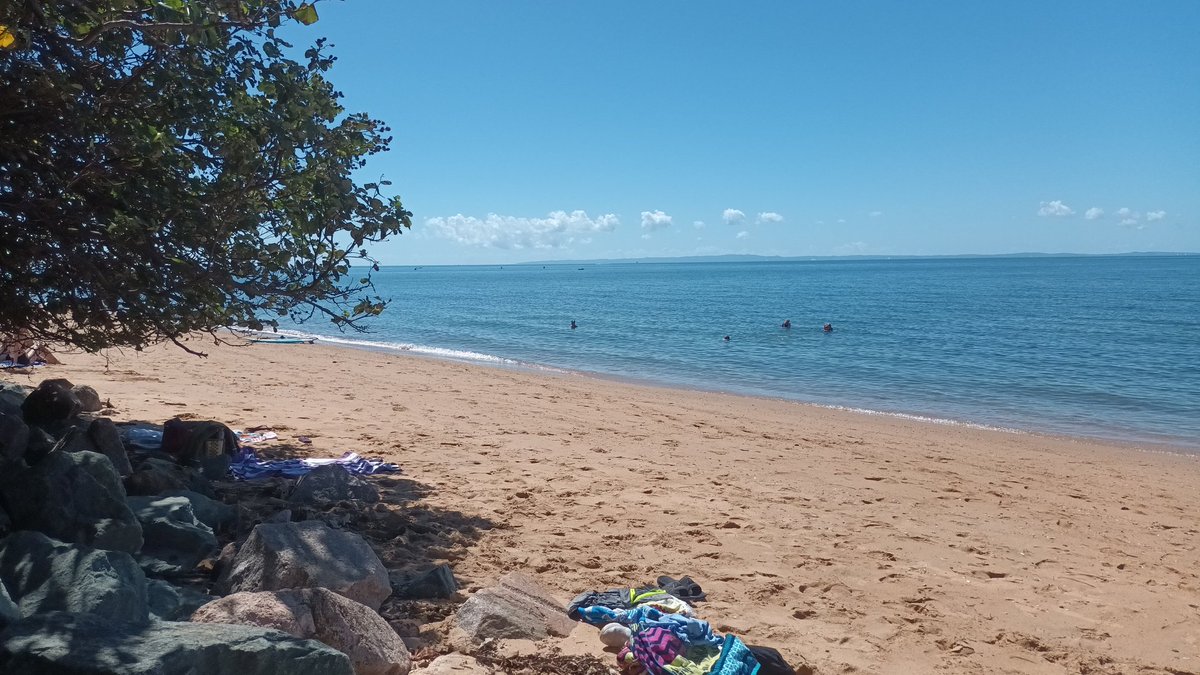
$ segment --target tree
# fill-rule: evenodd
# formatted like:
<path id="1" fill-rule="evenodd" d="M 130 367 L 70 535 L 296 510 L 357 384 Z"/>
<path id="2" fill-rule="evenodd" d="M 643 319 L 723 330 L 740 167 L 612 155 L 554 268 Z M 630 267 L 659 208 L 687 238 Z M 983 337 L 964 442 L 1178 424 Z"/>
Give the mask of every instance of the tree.
<path id="1" fill-rule="evenodd" d="M 365 247 L 411 227 L 411 215 L 397 198 L 384 195 L 386 181 L 359 183 L 353 178 L 369 156 L 387 149 L 389 128 L 362 113 L 346 113 L 325 75 L 335 61 L 320 38 L 302 55 L 276 31 L 284 23 L 311 25 L 318 19 L 314 5 L 284 0 L 7 0 L 0 2 L 0 322 L 0 335 L 20 333 L 93 351 L 112 346 L 141 346 L 169 340 L 192 352 L 181 340 L 186 334 L 235 325 L 261 329 L 287 317 L 300 321 L 322 316 L 343 327 L 354 327 L 386 306 L 363 269 L 379 270 Z"/>

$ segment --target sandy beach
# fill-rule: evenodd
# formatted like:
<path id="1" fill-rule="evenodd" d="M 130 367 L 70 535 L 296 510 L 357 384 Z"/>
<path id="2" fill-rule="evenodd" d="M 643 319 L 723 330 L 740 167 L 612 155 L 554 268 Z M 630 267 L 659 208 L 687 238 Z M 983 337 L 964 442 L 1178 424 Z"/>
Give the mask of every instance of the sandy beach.
<path id="1" fill-rule="evenodd" d="M 211 340 L 188 343 L 210 355 L 200 359 L 172 346 L 100 355 L 62 354 L 63 364 L 3 379 L 33 385 L 51 376 L 93 386 L 115 406 L 114 420 L 216 419 L 236 428 L 266 425 L 280 433 L 279 447 L 327 457 L 350 450 L 400 463 L 413 512 L 449 525 L 452 534 L 412 552 L 415 561 L 449 561 L 468 591 L 485 586 L 507 571 L 527 570 L 566 601 L 578 592 L 645 583 L 660 575 L 692 575 L 709 595 L 699 612 L 721 632 L 735 632 L 749 643 L 775 647 L 796 664 L 808 662 L 821 673 L 1200 673 L 1199 456 L 838 411 L 780 401 L 631 385 L 583 376 L 530 372 L 321 345 L 212 346 Z M 594 628 L 582 625 L 558 644 L 567 652 L 603 655 Z"/>

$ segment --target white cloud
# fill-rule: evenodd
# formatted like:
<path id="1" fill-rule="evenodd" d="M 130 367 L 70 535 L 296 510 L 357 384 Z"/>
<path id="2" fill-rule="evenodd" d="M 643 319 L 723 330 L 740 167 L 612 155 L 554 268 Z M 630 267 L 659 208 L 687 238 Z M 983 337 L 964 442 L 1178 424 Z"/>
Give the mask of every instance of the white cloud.
<path id="1" fill-rule="evenodd" d="M 459 214 L 453 216 L 428 218 L 425 222 L 426 227 L 439 236 L 463 244 L 487 248 L 510 249 L 553 249 L 590 241 L 586 235 L 597 232 L 610 232 L 620 223 L 615 214 L 606 214 L 592 219 L 583 209 L 570 212 L 555 211 L 542 218 L 534 218 L 502 215 L 490 213 L 484 218 Z"/>
<path id="2" fill-rule="evenodd" d="M 1104 215 L 1104 209 L 1097 207 L 1092 207 L 1086 210 L 1084 215 L 1085 219 L 1090 220 L 1101 219 Z"/>
<path id="3" fill-rule="evenodd" d="M 837 223 L 842 224 L 846 223 L 846 220 L 844 219 L 839 219 L 838 218 Z"/>
<path id="4" fill-rule="evenodd" d="M 1117 211 L 1117 215 L 1120 219 L 1120 225 L 1130 226 L 1138 224 L 1141 217 L 1141 214 L 1126 207 L 1123 207 Z"/>
<path id="5" fill-rule="evenodd" d="M 869 216 L 873 218 L 881 217 L 881 216 L 885 214 L 881 211 L 877 210 L 869 213 Z"/>
<path id="6" fill-rule="evenodd" d="M 1147 222 L 1151 222 L 1160 220 L 1164 219 L 1167 215 L 1165 211 L 1160 210 L 1146 213 L 1146 218 Z"/>
<path id="7" fill-rule="evenodd" d="M 739 231 L 736 236 L 736 239 L 744 239 L 748 237 L 749 237 L 750 233 L 747 231 Z"/>
<path id="8" fill-rule="evenodd" d="M 756 223 L 760 224 L 769 223 L 781 223 L 784 219 L 781 214 L 774 212 L 760 212 L 757 216 Z"/>
<path id="9" fill-rule="evenodd" d="M 652 231 L 662 229 L 668 227 L 672 224 L 672 217 L 661 210 L 645 211 L 641 212 L 641 228 Z"/>
<path id="10" fill-rule="evenodd" d="M 735 209 L 728 208 L 723 211 L 722 217 L 725 223 L 730 225 L 739 224 L 745 221 L 745 214 L 743 211 Z"/>
<path id="11" fill-rule="evenodd" d="M 817 220 L 816 219 L 815 224 L 821 226 L 825 225 L 825 221 L 821 220 Z"/>
<path id="12" fill-rule="evenodd" d="M 707 226 L 706 225 L 704 221 L 697 220 L 693 222 L 693 227 L 696 229 L 703 229 Z"/>
<path id="13" fill-rule="evenodd" d="M 646 233 L 646 234 L 641 235 L 641 239 L 646 240 L 652 239 L 652 235 L 650 233 Z"/>
<path id="14" fill-rule="evenodd" d="M 1038 211 L 1038 216 L 1052 216 L 1059 217 L 1073 215 L 1075 211 L 1065 204 L 1060 199 L 1048 202 L 1040 202 L 1040 207 Z"/>

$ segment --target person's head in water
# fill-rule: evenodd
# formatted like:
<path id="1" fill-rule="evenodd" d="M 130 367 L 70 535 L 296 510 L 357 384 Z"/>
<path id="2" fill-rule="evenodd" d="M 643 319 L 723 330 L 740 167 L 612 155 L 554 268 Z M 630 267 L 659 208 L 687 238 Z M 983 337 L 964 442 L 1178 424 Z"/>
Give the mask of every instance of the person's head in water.
<path id="1" fill-rule="evenodd" d="M 781 325 L 781 327 L 786 328 L 790 328 L 791 324 L 790 319 L 786 319 Z"/>
<path id="2" fill-rule="evenodd" d="M 833 327 L 831 323 L 825 323 L 823 327 L 823 331 L 826 332 L 831 332 L 833 331 Z"/>
<path id="3" fill-rule="evenodd" d="M 577 327 L 576 321 L 574 320 L 572 320 L 570 326 L 571 329 L 576 329 Z"/>
<path id="4" fill-rule="evenodd" d="M 723 340 L 727 342 L 731 340 L 731 338 L 729 335 L 725 335 L 723 339 Z"/>

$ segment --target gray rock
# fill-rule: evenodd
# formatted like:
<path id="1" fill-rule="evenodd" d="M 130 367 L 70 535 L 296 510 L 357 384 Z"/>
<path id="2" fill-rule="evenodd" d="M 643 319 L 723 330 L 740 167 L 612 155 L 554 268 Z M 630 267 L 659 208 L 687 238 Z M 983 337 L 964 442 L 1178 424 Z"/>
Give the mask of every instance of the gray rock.
<path id="1" fill-rule="evenodd" d="M 0 382 L 0 414 L 22 416 L 21 406 L 28 394 L 32 391 L 32 387 L 10 383 Z"/>
<path id="2" fill-rule="evenodd" d="M 44 380 L 38 387 L 27 396 L 21 405 L 22 414 L 25 422 L 30 425 L 43 426 L 64 421 L 78 414 L 80 410 L 80 402 L 73 392 L 71 383 L 63 379 Z"/>
<path id="3" fill-rule="evenodd" d="M 245 624 L 280 630 L 299 638 L 315 639 L 348 655 L 357 675 L 405 675 L 411 670 L 411 659 L 403 641 L 383 618 L 370 608 L 323 588 L 309 588 L 277 591 L 236 593 L 217 600 L 197 610 L 191 617 L 192 622 L 230 624 Z"/>
<path id="4" fill-rule="evenodd" d="M 12 525 L 11 520 L 6 510 L 0 505 L 0 537 L 5 537 L 12 529 Z"/>
<path id="5" fill-rule="evenodd" d="M 103 406 L 100 398 L 95 389 L 87 385 L 76 385 L 71 390 L 79 401 L 81 406 L 81 412 L 97 412 L 101 410 Z"/>
<path id="6" fill-rule="evenodd" d="M 232 564 L 224 570 L 218 584 L 221 593 L 319 587 L 326 588 L 377 610 L 391 592 L 387 572 L 379 558 L 362 537 L 356 534 L 332 529 L 317 520 L 296 523 L 264 523 L 256 526 L 238 552 Z"/>
<path id="7" fill-rule="evenodd" d="M 25 461 L 30 465 L 38 463 L 50 453 L 57 443 L 56 439 L 44 430 L 38 427 L 29 427 L 30 434 L 25 451 Z"/>
<path id="8" fill-rule="evenodd" d="M 217 541 L 212 529 L 197 519 L 192 509 L 192 502 L 184 497 L 154 497 L 135 496 L 127 498 L 127 502 L 141 525 L 144 539 L 142 553 L 188 569 L 193 568 L 203 559 L 216 551 Z"/>
<path id="9" fill-rule="evenodd" d="M 123 624 L 91 615 L 77 615 L 55 612 L 25 619 L 11 625 L 0 634 L 0 672 L 16 674 L 66 675 L 353 675 L 353 669 L 347 656 L 313 640 L 301 640 L 281 632 L 256 627 L 182 622 L 156 622 L 142 626 Z"/>
<path id="10" fill-rule="evenodd" d="M 193 512 L 197 519 L 215 531 L 220 531 L 234 523 L 237 515 L 236 508 L 212 498 L 191 490 L 170 490 L 160 495 L 164 497 L 183 497 L 190 501 Z"/>
<path id="11" fill-rule="evenodd" d="M 336 464 L 331 464 L 317 468 L 305 475 L 298 481 L 289 498 L 292 503 L 305 505 L 320 506 L 337 502 L 355 500 L 371 503 L 377 502 L 379 498 L 378 490 L 370 483 L 346 471 L 344 467 Z"/>
<path id="12" fill-rule="evenodd" d="M 20 531 L 0 540 L 0 576 L 23 616 L 58 611 L 77 613 L 95 613 L 111 620 L 135 623 L 148 621 L 146 578 L 128 553 L 98 550 L 56 541 L 38 532 Z"/>
<path id="13" fill-rule="evenodd" d="M 125 500 L 125 491 L 108 457 L 92 452 L 67 453 L 53 452 L 32 467 L 9 475 L 0 476 L 0 497 L 9 512 L 14 528 L 40 531 L 64 542 L 75 543 L 100 549 L 136 552 L 143 546 L 141 528 Z"/>
<path id="14" fill-rule="evenodd" d="M 107 456 L 120 476 L 129 476 L 132 472 L 132 468 L 118 429 L 110 419 L 101 417 L 92 421 L 87 430 L 88 437 L 98 452 Z"/>
<path id="15" fill-rule="evenodd" d="M 444 598 L 452 598 L 459 588 L 450 566 L 445 563 L 435 568 L 411 578 L 401 577 L 392 577 L 391 583 L 395 597 L 409 599 Z"/>
<path id="16" fill-rule="evenodd" d="M 125 486 L 128 494 L 140 496 L 154 496 L 181 490 L 190 490 L 213 498 L 215 494 L 210 483 L 195 469 L 182 466 L 170 460 L 152 457 L 139 462 L 133 474 L 125 479 Z"/>
<path id="17" fill-rule="evenodd" d="M 21 616 L 18 606 L 9 595 L 3 582 L 0 580 L 0 630 L 3 630 L 8 624 L 18 620 Z"/>
<path id="18" fill-rule="evenodd" d="M 30 435 L 30 431 L 20 416 L 0 413 L 0 464 L 23 461 Z"/>
<path id="19" fill-rule="evenodd" d="M 194 568 L 182 566 L 178 564 L 168 562 L 155 557 L 142 554 L 134 556 L 135 560 L 146 576 L 151 578 L 170 579 L 185 576 L 193 572 Z"/>
<path id="20" fill-rule="evenodd" d="M 477 643 L 493 638 L 539 640 L 551 636 L 566 637 L 577 624 L 566 615 L 566 608 L 532 577 L 517 571 L 501 577 L 497 585 L 478 591 L 461 606 L 456 616 L 456 624 Z"/>
<path id="21" fill-rule="evenodd" d="M 199 608 L 218 599 L 189 587 L 180 587 L 159 579 L 148 579 L 147 584 L 147 593 L 149 609 L 152 616 L 158 619 L 167 621 L 176 620 L 185 621 Z"/>

